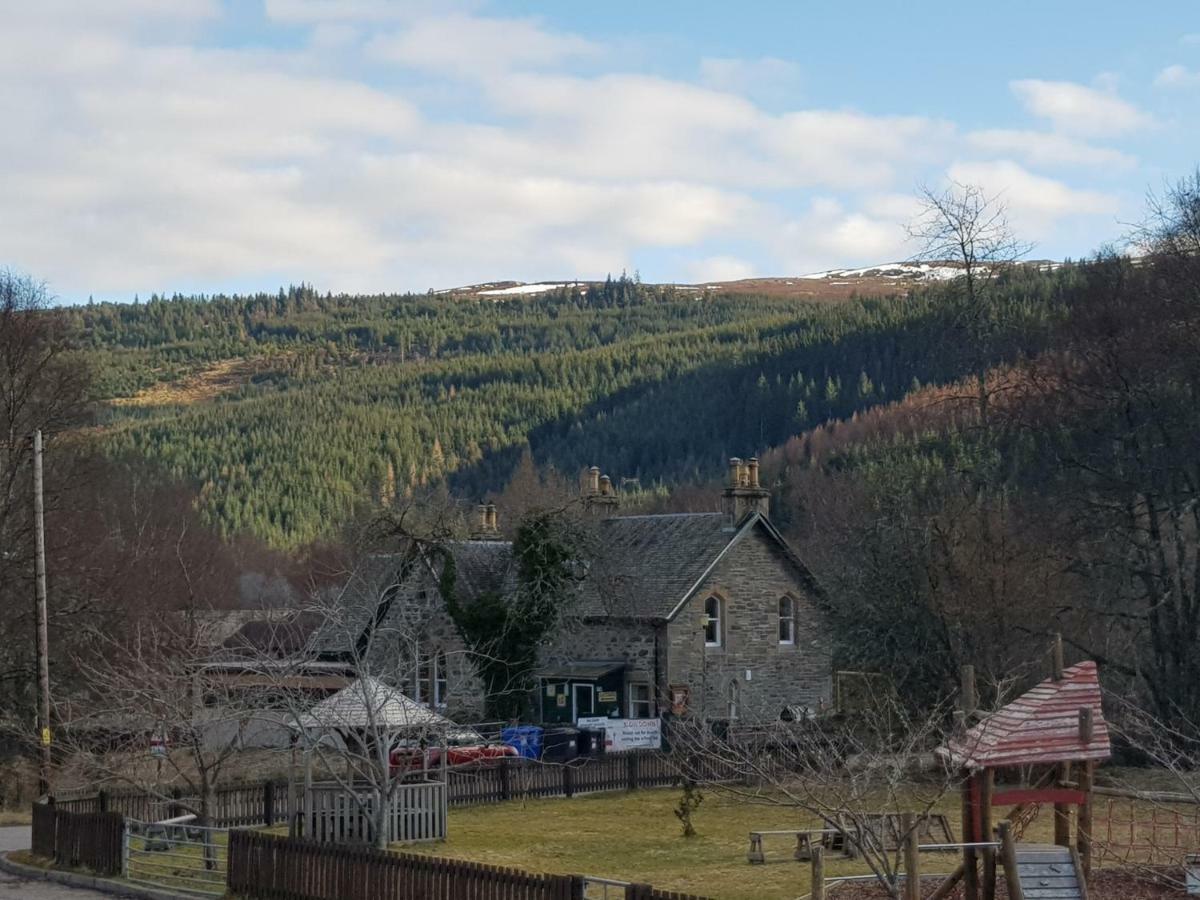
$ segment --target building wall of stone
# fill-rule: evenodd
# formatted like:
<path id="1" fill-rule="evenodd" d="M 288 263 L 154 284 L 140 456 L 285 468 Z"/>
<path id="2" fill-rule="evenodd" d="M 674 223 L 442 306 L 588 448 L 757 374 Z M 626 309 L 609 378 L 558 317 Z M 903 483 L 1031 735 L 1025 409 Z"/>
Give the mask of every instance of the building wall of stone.
<path id="1" fill-rule="evenodd" d="M 544 667 L 582 660 L 623 660 L 626 665 L 624 682 L 626 686 L 633 683 L 655 684 L 654 670 L 655 662 L 655 627 L 652 623 L 614 622 L 592 622 L 572 620 L 559 629 L 548 646 L 539 655 L 539 664 Z"/>
<path id="2" fill-rule="evenodd" d="M 399 685 L 406 694 L 415 697 L 419 694 L 421 702 L 429 702 L 429 684 L 424 678 L 419 678 L 419 661 L 434 658 L 440 650 L 446 657 L 446 695 L 441 712 L 457 722 L 477 722 L 484 718 L 486 688 L 475 663 L 474 656 L 447 610 L 434 580 L 425 569 L 406 580 L 374 635 L 367 657 L 373 672 Z"/>
<path id="3" fill-rule="evenodd" d="M 690 710 L 716 718 L 727 717 L 731 691 L 736 690 L 738 718 L 745 720 L 777 719 L 785 706 L 799 705 L 814 708 L 832 697 L 832 640 L 823 614 L 806 593 L 794 569 L 778 546 L 762 530 L 755 530 L 731 549 L 668 626 L 667 649 L 667 682 L 690 686 Z M 705 599 L 714 593 L 722 600 L 721 647 L 705 647 L 703 623 Z M 780 645 L 778 603 L 783 594 L 793 597 L 795 614 L 795 643 Z"/>

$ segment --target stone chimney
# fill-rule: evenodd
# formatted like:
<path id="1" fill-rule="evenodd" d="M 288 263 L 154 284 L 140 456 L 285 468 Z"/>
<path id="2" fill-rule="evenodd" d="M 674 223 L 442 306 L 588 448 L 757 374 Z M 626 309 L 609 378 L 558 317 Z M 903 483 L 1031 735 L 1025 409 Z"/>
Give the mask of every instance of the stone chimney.
<path id="1" fill-rule="evenodd" d="M 619 496 L 613 486 L 611 478 L 607 475 L 601 475 L 601 470 L 596 465 L 588 468 L 586 484 L 583 494 L 584 505 L 588 512 L 599 516 L 611 515 L 619 505 Z"/>
<path id="2" fill-rule="evenodd" d="M 494 504 L 481 504 L 477 507 L 475 524 L 471 532 L 471 540 L 499 540 L 501 537 L 498 529 L 496 508 Z"/>
<path id="3" fill-rule="evenodd" d="M 736 526 L 746 519 L 749 515 L 756 512 L 766 517 L 769 513 L 769 492 L 759 484 L 759 464 L 757 458 L 753 457 L 745 461 L 735 457 L 729 460 L 729 477 L 723 493 L 722 504 L 723 511 L 730 517 L 731 524 Z"/>

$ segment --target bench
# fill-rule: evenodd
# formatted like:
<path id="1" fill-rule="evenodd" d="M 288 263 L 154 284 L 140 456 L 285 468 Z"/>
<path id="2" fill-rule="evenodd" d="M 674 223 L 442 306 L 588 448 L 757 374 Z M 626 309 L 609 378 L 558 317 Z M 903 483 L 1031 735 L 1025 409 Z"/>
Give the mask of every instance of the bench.
<path id="1" fill-rule="evenodd" d="M 793 858 L 799 861 L 807 861 L 811 859 L 811 851 L 815 842 L 825 846 L 835 831 L 827 829 L 791 829 L 787 830 L 761 830 L 749 832 L 750 845 L 746 860 L 752 864 L 765 864 L 765 856 L 763 850 L 763 839 L 766 836 L 787 835 L 795 838 L 796 843 Z"/>

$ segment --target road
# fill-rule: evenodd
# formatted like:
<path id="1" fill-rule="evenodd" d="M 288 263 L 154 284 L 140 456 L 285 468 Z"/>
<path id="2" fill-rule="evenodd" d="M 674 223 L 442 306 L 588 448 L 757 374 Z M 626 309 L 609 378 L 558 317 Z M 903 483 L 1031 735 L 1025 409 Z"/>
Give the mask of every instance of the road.
<path id="1" fill-rule="evenodd" d="M 0 900 L 112 900 L 112 895 L 40 881 L 25 879 L 0 871 Z M 30 848 L 30 828 L 26 826 L 0 827 L 0 852 Z"/>

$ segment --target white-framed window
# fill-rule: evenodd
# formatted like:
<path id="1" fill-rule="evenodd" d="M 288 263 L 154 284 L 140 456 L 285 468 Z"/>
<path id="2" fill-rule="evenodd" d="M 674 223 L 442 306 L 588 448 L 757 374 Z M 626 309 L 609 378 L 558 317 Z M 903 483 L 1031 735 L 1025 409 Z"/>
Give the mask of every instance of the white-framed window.
<path id="1" fill-rule="evenodd" d="M 739 691 L 739 683 L 735 680 L 730 680 L 728 690 L 728 698 L 727 715 L 729 720 L 736 720 L 738 717 Z"/>
<path id="2" fill-rule="evenodd" d="M 715 595 L 710 595 L 704 602 L 704 638 L 706 647 L 721 647 L 722 627 L 722 604 L 720 598 Z"/>
<path id="3" fill-rule="evenodd" d="M 795 604 L 793 598 L 785 595 L 780 597 L 778 604 L 779 627 L 778 632 L 780 645 L 793 645 L 795 641 Z"/>
<path id="4" fill-rule="evenodd" d="M 649 718 L 653 716 L 651 686 L 645 683 L 631 683 L 629 689 L 628 714 L 630 718 Z"/>

